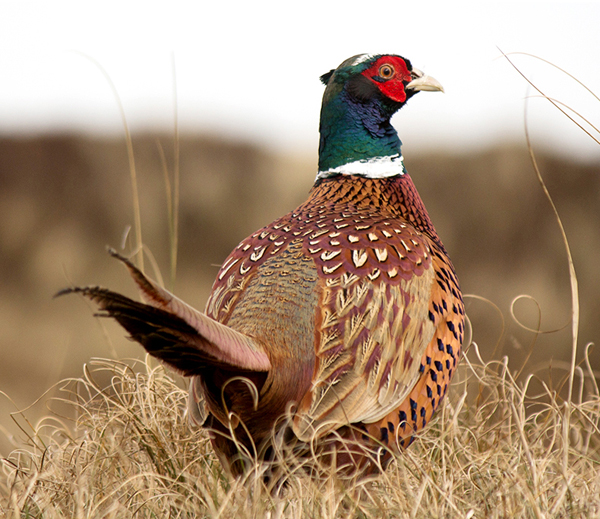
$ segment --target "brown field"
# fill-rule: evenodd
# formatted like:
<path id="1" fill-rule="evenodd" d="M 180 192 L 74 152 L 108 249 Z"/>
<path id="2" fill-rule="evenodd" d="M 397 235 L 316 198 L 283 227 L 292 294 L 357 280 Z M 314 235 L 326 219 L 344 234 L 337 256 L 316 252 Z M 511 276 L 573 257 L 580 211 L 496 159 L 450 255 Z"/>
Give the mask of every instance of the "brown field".
<path id="1" fill-rule="evenodd" d="M 82 366 L 93 357 L 143 358 L 142 349 L 124 339 L 118 326 L 92 318 L 93 309 L 77 297 L 51 299 L 55 291 L 73 284 L 101 284 L 133 295 L 135 291 L 122 267 L 105 253 L 106 244 L 120 249 L 127 226 L 134 224 L 126 146 L 119 140 L 57 136 L 0 141 L 0 375 L 0 424 L 7 433 L 0 440 L 0 454 L 5 457 L 24 437 L 9 415 L 13 410 L 28 407 L 49 388 L 49 393 L 26 413 L 33 422 L 46 413 L 45 401 L 59 392 L 54 385 L 64 378 L 82 376 Z M 542 380 L 551 391 L 563 392 L 571 355 L 571 299 L 566 254 L 554 215 L 538 183 L 525 147 L 507 146 L 474 154 L 407 153 L 406 165 L 455 264 L 464 293 L 476 343 L 484 362 L 499 361 L 507 354 L 509 372 L 536 375 L 529 384 L 533 392 L 542 391 Z M 208 137 L 185 137 L 180 140 L 181 177 L 179 259 L 174 293 L 198 308 L 202 309 L 218 266 L 241 238 L 302 202 L 315 177 L 316 163 L 313 158 L 281 156 L 248 144 L 227 142 Z M 547 153 L 537 156 L 543 176 L 557 206 L 569 238 L 579 282 L 580 301 L 579 360 L 583 360 L 585 346 L 600 337 L 600 271 L 597 266 L 600 255 L 600 164 L 569 162 Z M 141 206 L 143 239 L 169 287 L 169 249 L 167 207 L 159 143 L 163 147 L 169 169 L 173 164 L 173 139 L 168 137 L 138 136 L 134 142 Z M 532 297 L 515 302 L 514 313 L 523 326 L 553 333 L 536 334 L 520 325 L 511 315 L 511 302 L 522 293 Z M 597 379 L 600 374 L 600 352 L 592 350 L 588 360 Z M 592 378 L 586 374 L 582 389 L 584 399 L 595 398 Z M 427 452 L 428 446 L 416 445 L 416 452 Z M 146 259 L 146 272 L 154 272 Z"/>

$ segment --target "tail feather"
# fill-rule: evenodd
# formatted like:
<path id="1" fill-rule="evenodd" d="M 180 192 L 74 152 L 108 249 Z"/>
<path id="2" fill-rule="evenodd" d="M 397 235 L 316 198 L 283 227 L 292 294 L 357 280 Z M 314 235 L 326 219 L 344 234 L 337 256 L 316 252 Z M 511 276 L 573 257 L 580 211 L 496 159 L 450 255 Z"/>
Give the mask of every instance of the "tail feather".
<path id="1" fill-rule="evenodd" d="M 130 334 L 132 339 L 138 342 L 151 354 L 188 376 L 198 374 L 208 366 L 239 369 L 251 371 L 268 371 L 271 367 L 270 361 L 263 347 L 251 338 L 224 325 L 215 321 L 177 298 L 151 281 L 125 258 L 111 250 L 111 254 L 124 262 L 141 291 L 143 299 L 149 304 L 137 302 L 118 293 L 99 287 L 76 287 L 63 290 L 56 296 L 72 293 L 80 293 L 98 304 L 101 310 L 106 312 L 99 315 L 115 318 Z"/>

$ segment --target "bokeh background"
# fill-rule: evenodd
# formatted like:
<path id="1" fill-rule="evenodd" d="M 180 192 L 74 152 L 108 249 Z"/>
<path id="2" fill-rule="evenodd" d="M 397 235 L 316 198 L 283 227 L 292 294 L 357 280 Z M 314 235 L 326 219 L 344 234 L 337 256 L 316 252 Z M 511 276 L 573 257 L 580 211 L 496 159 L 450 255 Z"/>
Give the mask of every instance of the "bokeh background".
<path id="1" fill-rule="evenodd" d="M 9 412 L 27 407 L 45 392 L 55 396 L 59 380 L 80 376 L 83 365 L 93 357 L 142 358 L 141 348 L 126 340 L 118 326 L 93 318 L 93 308 L 78 297 L 51 298 L 59 289 L 75 284 L 99 284 L 136 294 L 123 268 L 105 253 L 106 245 L 131 251 L 131 239 L 124 238 L 135 220 L 123 117 L 131 133 L 141 201 L 143 239 L 166 281 L 169 277 L 169 236 L 164 171 L 179 165 L 181 179 L 179 253 L 175 294 L 202 309 L 219 265 L 240 239 L 304 201 L 316 173 L 320 98 L 323 92 L 318 77 L 351 55 L 364 52 L 396 52 L 443 83 L 447 94 L 418 94 L 393 120 L 401 136 L 406 164 L 455 263 L 467 299 L 475 339 L 485 360 L 509 355 L 511 367 L 518 371 L 531 351 L 525 370 L 548 382 L 558 388 L 571 354 L 571 301 L 567 261 L 557 223 L 537 181 L 524 142 L 525 111 L 539 165 L 566 227 L 580 284 L 581 321 L 579 359 L 588 343 L 598 341 L 600 305 L 600 146 L 531 87 L 501 53 L 533 53 L 567 70 L 595 92 L 600 92 L 599 2 L 309 2 L 102 2 L 5 1 L 0 8 L 0 391 L 0 425 L 9 435 L 17 432 Z M 522 54 L 508 54 L 520 71 L 548 96 L 577 111 L 597 127 L 600 122 L 600 100 L 553 66 Z M 541 316 L 540 330 L 556 332 L 536 335 L 520 327 L 511 316 L 511 302 L 522 293 L 536 299 Z M 538 328 L 538 307 L 527 298 L 513 305 L 518 319 L 528 327 Z M 46 411 L 42 401 L 27 411 L 33 421 Z M 591 352 L 592 368 L 600 372 L 600 354 Z M 12 448 L 8 439 L 0 439 L 0 454 Z M 599 132 L 575 116 L 597 140 Z"/>

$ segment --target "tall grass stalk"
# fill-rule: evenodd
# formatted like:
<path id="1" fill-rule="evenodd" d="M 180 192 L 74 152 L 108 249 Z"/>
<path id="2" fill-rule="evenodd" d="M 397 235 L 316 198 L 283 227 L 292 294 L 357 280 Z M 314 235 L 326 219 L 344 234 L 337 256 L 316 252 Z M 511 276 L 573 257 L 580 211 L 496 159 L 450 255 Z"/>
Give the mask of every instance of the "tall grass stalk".
<path id="1" fill-rule="evenodd" d="M 169 229 L 170 274 L 170 290 L 174 290 L 177 268 L 179 220 L 179 203 L 180 181 L 180 141 L 178 117 L 178 108 L 177 85 L 176 67 L 174 54 L 172 57 L 173 95 L 174 114 L 173 145 L 174 158 L 173 161 L 173 172 L 171 176 L 164 149 L 159 140 L 157 138 L 157 145 L 162 165 L 165 187 L 165 192 L 167 204 L 167 214 Z"/>
<path id="2" fill-rule="evenodd" d="M 74 51 L 94 64 L 103 75 L 110 87 L 118 107 L 122 122 L 125 134 L 125 139 L 127 151 L 132 191 L 132 201 L 134 221 L 135 241 L 135 251 L 137 259 L 137 266 L 143 273 L 144 267 L 143 246 L 141 216 L 141 211 L 134 152 L 132 140 L 124 108 L 117 89 L 112 79 L 104 67 L 95 59 L 89 55 L 78 51 Z"/>

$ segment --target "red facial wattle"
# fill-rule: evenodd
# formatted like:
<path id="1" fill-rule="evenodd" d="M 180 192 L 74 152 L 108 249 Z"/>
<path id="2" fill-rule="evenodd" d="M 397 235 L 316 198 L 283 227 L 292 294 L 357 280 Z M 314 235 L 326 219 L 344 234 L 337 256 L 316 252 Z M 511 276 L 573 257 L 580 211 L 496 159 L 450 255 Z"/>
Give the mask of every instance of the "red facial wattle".
<path id="1" fill-rule="evenodd" d="M 402 58 L 395 56 L 383 56 L 361 74 L 366 77 L 374 83 L 384 96 L 394 101 L 401 103 L 406 101 L 407 96 L 405 90 L 405 85 L 412 80 L 411 74 Z M 383 76 L 381 72 L 388 73 L 391 68 L 392 74 L 388 77 Z"/>

